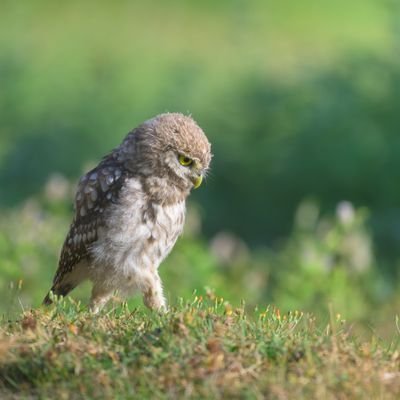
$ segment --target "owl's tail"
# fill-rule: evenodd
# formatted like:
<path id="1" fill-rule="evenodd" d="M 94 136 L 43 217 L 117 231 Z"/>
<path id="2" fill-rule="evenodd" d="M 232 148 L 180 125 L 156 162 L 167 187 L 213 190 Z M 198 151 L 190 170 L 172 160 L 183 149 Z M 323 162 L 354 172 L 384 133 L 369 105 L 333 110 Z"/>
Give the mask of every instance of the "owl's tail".
<path id="1" fill-rule="evenodd" d="M 42 303 L 44 305 L 50 305 L 54 302 L 50 299 L 50 292 L 53 290 L 49 291 L 47 295 L 45 297 Z"/>
<path id="2" fill-rule="evenodd" d="M 53 295 L 60 296 L 66 296 L 70 291 L 74 289 L 75 286 L 70 283 L 66 284 L 59 285 L 53 285 L 49 292 L 48 293 L 45 297 L 42 303 L 44 305 L 50 305 L 54 302 L 51 298 L 51 292 Z"/>

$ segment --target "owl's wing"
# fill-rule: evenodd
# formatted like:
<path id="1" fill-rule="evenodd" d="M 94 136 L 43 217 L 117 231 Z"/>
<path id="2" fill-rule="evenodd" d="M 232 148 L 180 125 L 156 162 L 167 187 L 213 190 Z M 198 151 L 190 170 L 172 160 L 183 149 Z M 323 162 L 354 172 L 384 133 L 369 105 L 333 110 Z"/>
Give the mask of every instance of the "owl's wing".
<path id="1" fill-rule="evenodd" d="M 103 214 L 109 205 L 116 202 L 118 198 L 120 190 L 128 176 L 126 170 L 112 158 L 106 158 L 95 168 L 82 177 L 79 183 L 75 199 L 75 215 L 64 243 L 61 253 L 57 272 L 53 281 L 52 291 L 56 294 L 60 295 L 64 295 L 74 288 L 72 284 L 66 279 L 69 274 L 80 261 L 90 258 L 89 252 L 90 246 L 98 239 L 98 228 L 104 225 L 104 219 Z"/>

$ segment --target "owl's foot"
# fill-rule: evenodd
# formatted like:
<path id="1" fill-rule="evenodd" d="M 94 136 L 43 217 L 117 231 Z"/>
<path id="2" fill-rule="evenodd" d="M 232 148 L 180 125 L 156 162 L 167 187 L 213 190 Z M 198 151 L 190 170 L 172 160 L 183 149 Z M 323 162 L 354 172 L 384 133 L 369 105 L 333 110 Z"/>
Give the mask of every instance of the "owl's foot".
<path id="1" fill-rule="evenodd" d="M 104 307 L 112 296 L 112 292 L 108 292 L 98 291 L 93 288 L 92 293 L 92 294 L 89 306 L 90 311 L 95 314 L 99 313 Z"/>
<path id="2" fill-rule="evenodd" d="M 148 291 L 144 293 L 143 300 L 144 303 L 148 308 L 162 312 L 166 312 L 167 310 L 165 298 L 164 298 L 162 294 L 163 293 L 155 292 L 151 289 L 148 290 Z"/>
<path id="3" fill-rule="evenodd" d="M 162 286 L 160 278 L 157 273 L 149 273 L 142 277 L 140 280 L 139 286 L 143 295 L 143 301 L 146 306 L 151 309 L 163 312 L 167 311 L 166 301 L 164 297 L 163 292 Z"/>

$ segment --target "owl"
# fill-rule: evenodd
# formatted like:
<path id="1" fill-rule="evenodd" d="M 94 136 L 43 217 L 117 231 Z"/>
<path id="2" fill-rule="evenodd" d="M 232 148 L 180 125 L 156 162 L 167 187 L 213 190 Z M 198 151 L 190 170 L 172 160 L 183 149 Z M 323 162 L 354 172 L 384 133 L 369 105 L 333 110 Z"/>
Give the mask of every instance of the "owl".
<path id="1" fill-rule="evenodd" d="M 209 167 L 211 156 L 211 146 L 203 131 L 191 117 L 176 113 L 165 113 L 150 119 L 131 131 L 120 145 L 103 158 L 99 164 L 80 179 L 75 199 L 75 215 L 62 248 L 57 271 L 50 290 L 53 294 L 65 296 L 83 281 L 89 280 L 93 283 L 90 307 L 95 313 L 104 306 L 116 290 L 125 297 L 136 292 L 142 294 L 144 303 L 149 308 L 159 310 L 165 309 L 166 303 L 158 270 L 161 263 L 170 252 L 183 229 L 185 217 L 185 202 L 191 190 L 199 187 Z M 50 291 L 44 299 L 44 304 L 51 304 Z"/>

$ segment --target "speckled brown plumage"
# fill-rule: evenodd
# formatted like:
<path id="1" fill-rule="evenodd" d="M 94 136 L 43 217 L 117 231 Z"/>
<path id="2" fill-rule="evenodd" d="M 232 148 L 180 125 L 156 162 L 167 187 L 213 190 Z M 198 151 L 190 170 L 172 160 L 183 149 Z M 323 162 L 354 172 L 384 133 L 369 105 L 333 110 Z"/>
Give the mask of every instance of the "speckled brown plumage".
<path id="1" fill-rule="evenodd" d="M 94 310 L 100 309 L 115 290 L 128 294 L 134 290 L 142 292 L 145 304 L 152 308 L 164 308 L 165 304 L 160 278 L 157 271 L 160 263 L 169 253 L 183 228 L 186 198 L 193 187 L 199 183 L 209 167 L 211 158 L 210 145 L 203 132 L 191 117 L 176 113 L 160 115 L 145 122 L 128 134 L 121 144 L 102 160 L 99 165 L 83 176 L 79 183 L 75 200 L 75 215 L 61 252 L 58 269 L 51 290 L 55 295 L 65 295 L 87 278 L 93 282 L 91 305 Z M 190 165 L 181 165 L 181 156 L 190 161 Z M 50 304 L 51 300 L 48 293 L 43 303 Z"/>

